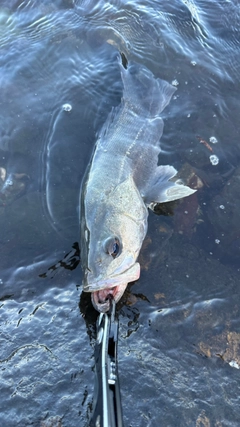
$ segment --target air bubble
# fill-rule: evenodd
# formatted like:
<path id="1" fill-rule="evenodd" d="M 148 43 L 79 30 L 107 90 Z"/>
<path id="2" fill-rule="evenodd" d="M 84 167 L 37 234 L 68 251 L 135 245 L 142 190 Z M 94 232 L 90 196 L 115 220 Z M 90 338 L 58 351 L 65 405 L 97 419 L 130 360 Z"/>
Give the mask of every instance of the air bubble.
<path id="1" fill-rule="evenodd" d="M 209 141 L 214 144 L 218 143 L 218 141 L 216 137 L 213 136 L 209 138 Z"/>
<path id="2" fill-rule="evenodd" d="M 219 239 L 215 239 L 215 243 L 218 244 L 220 243 L 220 240 Z"/>
<path id="3" fill-rule="evenodd" d="M 219 208 L 223 210 L 224 208 L 225 210 L 225 206 L 224 205 L 220 205 Z"/>
<path id="4" fill-rule="evenodd" d="M 62 106 L 62 107 L 64 111 L 70 112 L 72 110 L 72 106 L 69 104 L 67 103 Z"/>
<path id="5" fill-rule="evenodd" d="M 219 162 L 219 158 L 215 155 L 211 155 L 209 158 L 212 165 L 217 165 Z"/>

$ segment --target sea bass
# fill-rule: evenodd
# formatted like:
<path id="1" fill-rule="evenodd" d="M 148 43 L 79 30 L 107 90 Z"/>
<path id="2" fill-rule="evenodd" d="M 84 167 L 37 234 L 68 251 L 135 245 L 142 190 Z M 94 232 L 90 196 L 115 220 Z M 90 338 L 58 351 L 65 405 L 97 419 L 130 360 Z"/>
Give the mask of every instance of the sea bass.
<path id="1" fill-rule="evenodd" d="M 84 271 L 83 290 L 92 293 L 92 302 L 97 311 L 104 312 L 109 309 L 109 298 L 114 298 L 116 302 L 120 299 L 128 283 L 137 280 L 140 275 L 140 266 L 137 260 L 143 241 L 146 235 L 148 223 L 148 208 L 153 209 L 156 204 L 175 200 L 192 194 L 195 190 L 171 180 L 177 172 L 173 166 L 158 166 L 158 156 L 160 152 L 160 140 L 163 130 L 163 122 L 160 115 L 169 102 L 176 89 L 167 82 L 155 77 L 149 69 L 137 63 L 129 62 L 127 68 L 123 66 L 119 57 L 119 63 L 123 85 L 123 93 L 120 105 L 112 110 L 99 133 L 92 159 L 85 177 L 81 193 L 81 254 L 82 266 Z"/>

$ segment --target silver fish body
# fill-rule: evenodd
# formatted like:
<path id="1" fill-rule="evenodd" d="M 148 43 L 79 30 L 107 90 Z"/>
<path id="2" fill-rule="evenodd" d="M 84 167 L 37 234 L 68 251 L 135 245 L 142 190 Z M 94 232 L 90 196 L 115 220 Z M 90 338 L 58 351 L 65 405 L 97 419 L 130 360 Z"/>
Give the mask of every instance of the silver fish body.
<path id="1" fill-rule="evenodd" d="M 99 135 L 90 165 L 82 187 L 81 202 L 81 254 L 82 266 L 84 271 L 83 290 L 87 292 L 92 292 L 92 303 L 98 311 L 106 311 L 109 306 L 109 294 L 118 302 L 121 297 L 128 283 L 138 279 L 140 274 L 140 267 L 137 259 L 147 231 L 148 208 L 153 208 L 156 203 L 166 202 L 190 195 L 195 191 L 185 186 L 169 181 L 178 172 L 171 166 L 158 166 L 158 157 L 160 150 L 159 140 L 163 130 L 163 122 L 160 115 L 176 89 L 165 81 L 155 78 L 148 69 L 136 63 L 129 63 L 126 70 L 119 61 L 123 86 L 123 93 L 121 104 L 111 112 Z"/>

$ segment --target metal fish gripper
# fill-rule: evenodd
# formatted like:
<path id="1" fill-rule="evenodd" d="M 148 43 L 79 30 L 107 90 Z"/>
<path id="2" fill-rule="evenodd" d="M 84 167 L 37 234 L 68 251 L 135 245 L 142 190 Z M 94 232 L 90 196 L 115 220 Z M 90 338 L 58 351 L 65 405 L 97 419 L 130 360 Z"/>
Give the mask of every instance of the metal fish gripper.
<path id="1" fill-rule="evenodd" d="M 113 298 L 111 299 L 110 310 L 106 313 L 100 313 L 100 314 L 97 320 L 97 337 L 95 347 L 95 375 L 94 404 L 93 414 L 89 426 L 92 427 L 123 427 L 121 400 L 118 372 L 117 355 L 118 327 L 118 320 L 116 316 L 116 304 Z"/>

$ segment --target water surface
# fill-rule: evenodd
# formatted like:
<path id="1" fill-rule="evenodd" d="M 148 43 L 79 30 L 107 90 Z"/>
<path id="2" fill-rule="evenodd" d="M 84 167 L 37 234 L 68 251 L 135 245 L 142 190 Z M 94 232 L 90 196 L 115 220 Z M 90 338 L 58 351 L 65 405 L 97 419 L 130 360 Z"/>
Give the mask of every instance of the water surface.
<path id="1" fill-rule="evenodd" d="M 184 180 L 198 187 L 198 192 L 175 207 L 173 216 L 158 216 L 150 213 L 148 234 L 140 255 L 142 271 L 140 280 L 129 287 L 118 307 L 120 324 L 119 365 L 125 427 L 239 426 L 240 328 L 239 305 L 239 258 L 240 254 L 239 207 L 240 152 L 239 148 L 240 12 L 238 2 L 181 1 L 161 2 L 153 0 L 138 1 L 81 1 L 77 0 L 35 1 L 1 1 L 0 12 L 0 65 L 1 98 L 0 133 L 0 361 L 1 425 L 8 427 L 45 426 L 87 426 L 92 409 L 94 378 L 94 326 L 96 315 L 87 296 L 81 297 L 81 268 L 78 264 L 79 214 L 78 204 L 80 185 L 100 129 L 112 107 L 120 103 L 122 87 L 117 61 L 117 51 L 121 50 L 127 57 L 148 67 L 155 75 L 177 86 L 176 94 L 163 114 L 165 124 L 160 163 L 175 165 Z"/>

